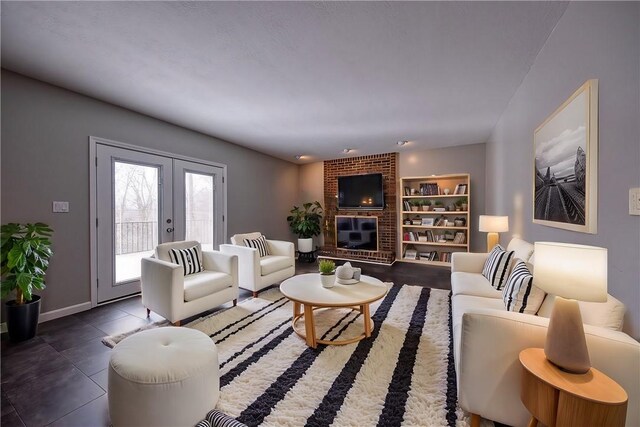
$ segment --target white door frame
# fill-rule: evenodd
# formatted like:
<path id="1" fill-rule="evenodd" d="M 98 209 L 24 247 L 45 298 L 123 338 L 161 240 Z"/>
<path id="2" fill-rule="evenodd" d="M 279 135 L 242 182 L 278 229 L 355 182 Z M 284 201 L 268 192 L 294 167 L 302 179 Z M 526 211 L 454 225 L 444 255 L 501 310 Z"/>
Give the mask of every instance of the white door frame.
<path id="1" fill-rule="evenodd" d="M 227 242 L 227 165 L 219 163 L 195 158 L 129 144 L 94 136 L 89 136 L 89 208 L 90 220 L 89 224 L 90 232 L 90 283 L 91 307 L 95 307 L 98 305 L 97 280 L 97 232 L 96 228 L 97 216 L 97 202 L 96 198 L 97 184 L 96 173 L 97 167 L 97 145 L 100 144 L 150 154 L 162 156 L 178 160 L 182 160 L 222 168 L 222 193 L 223 207 L 222 211 L 223 219 L 223 241 Z"/>

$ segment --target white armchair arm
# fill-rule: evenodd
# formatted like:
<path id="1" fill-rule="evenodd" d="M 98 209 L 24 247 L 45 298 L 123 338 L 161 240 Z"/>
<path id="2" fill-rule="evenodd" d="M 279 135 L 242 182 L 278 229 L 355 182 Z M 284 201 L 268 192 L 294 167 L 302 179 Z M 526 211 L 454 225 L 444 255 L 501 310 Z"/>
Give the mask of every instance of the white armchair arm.
<path id="1" fill-rule="evenodd" d="M 224 254 L 237 256 L 238 270 L 238 282 L 240 285 L 251 286 L 251 289 L 257 285 L 260 275 L 259 253 L 257 249 L 237 245 L 223 244 L 220 247 L 220 251 Z"/>
<path id="2" fill-rule="evenodd" d="M 267 240 L 268 248 L 269 248 L 269 252 L 273 255 L 287 256 L 293 258 L 295 257 L 295 251 L 293 242 L 274 240 Z"/>
<path id="3" fill-rule="evenodd" d="M 549 318 L 504 311 L 485 309 L 474 309 L 463 314 L 459 353 L 460 362 L 458 367 L 458 381 L 459 399 L 461 407 L 470 412 L 492 420 L 515 426 L 526 425 L 530 416 L 520 399 L 520 389 L 522 369 L 519 360 L 519 352 L 530 347 L 544 347 Z M 631 425 L 640 425 L 640 374 L 640 344 L 624 333 L 585 324 L 585 332 L 592 366 L 614 379 L 627 391 L 629 398 L 626 424 Z"/>
<path id="4" fill-rule="evenodd" d="M 488 257 L 488 253 L 453 252 L 452 256 L 451 267 L 451 272 L 458 272 L 481 273 Z"/>
<path id="5" fill-rule="evenodd" d="M 203 266 L 205 270 L 222 272 L 234 276 L 237 280 L 237 269 L 238 257 L 235 255 L 227 254 L 217 251 L 202 251 L 203 261 Z"/>
<path id="6" fill-rule="evenodd" d="M 154 258 L 143 258 L 141 261 L 141 279 L 142 303 L 145 307 L 150 308 L 162 316 L 173 322 L 180 320 L 178 317 L 178 307 L 184 302 L 184 278 L 182 266 Z"/>

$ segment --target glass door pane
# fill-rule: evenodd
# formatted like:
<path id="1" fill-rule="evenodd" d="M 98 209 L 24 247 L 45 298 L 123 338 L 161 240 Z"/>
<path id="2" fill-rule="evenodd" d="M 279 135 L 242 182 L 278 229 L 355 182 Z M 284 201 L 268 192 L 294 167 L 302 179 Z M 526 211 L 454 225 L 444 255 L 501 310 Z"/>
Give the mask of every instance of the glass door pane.
<path id="1" fill-rule="evenodd" d="M 141 259 L 152 255 L 158 243 L 158 179 L 159 171 L 156 167 L 114 161 L 114 215 L 115 245 L 115 283 L 120 283 L 139 279 L 141 272 Z"/>
<path id="2" fill-rule="evenodd" d="M 185 172 L 185 240 L 195 240 L 200 242 L 203 250 L 208 250 L 210 251 L 214 249 L 214 176 L 190 172 Z"/>
<path id="3" fill-rule="evenodd" d="M 175 226 L 174 239 L 179 240 L 194 240 L 201 243 L 203 250 L 218 250 L 220 244 L 224 242 L 225 231 L 224 226 L 223 196 L 224 188 L 222 181 L 223 171 L 221 167 L 212 166 L 188 161 L 175 159 L 174 164 L 174 202 Z"/>

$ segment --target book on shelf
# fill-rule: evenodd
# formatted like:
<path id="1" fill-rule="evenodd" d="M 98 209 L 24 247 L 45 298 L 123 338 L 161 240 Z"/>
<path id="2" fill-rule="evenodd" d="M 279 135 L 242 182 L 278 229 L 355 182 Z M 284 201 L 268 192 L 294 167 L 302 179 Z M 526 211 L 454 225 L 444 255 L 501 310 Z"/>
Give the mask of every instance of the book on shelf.
<path id="1" fill-rule="evenodd" d="M 404 202 L 403 200 L 403 206 L 405 211 L 411 211 L 411 205 L 409 201 L 405 200 Z"/>
<path id="2" fill-rule="evenodd" d="M 440 255 L 440 259 L 438 259 L 442 262 L 451 262 L 451 252 L 441 252 Z"/>
<path id="3" fill-rule="evenodd" d="M 419 190 L 420 195 L 425 196 L 437 195 L 441 194 L 441 191 L 437 183 L 421 183 L 420 186 L 420 192 Z"/>
<path id="4" fill-rule="evenodd" d="M 416 260 L 418 255 L 418 254 L 417 250 L 411 247 L 407 247 L 405 250 L 404 257 L 404 259 Z"/>

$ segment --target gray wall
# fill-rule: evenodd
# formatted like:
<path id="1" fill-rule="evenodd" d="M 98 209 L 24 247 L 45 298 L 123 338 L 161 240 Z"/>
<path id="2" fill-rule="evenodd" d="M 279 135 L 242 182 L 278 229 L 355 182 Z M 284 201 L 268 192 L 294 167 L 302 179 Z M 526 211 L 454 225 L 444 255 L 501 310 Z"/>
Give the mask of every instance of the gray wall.
<path id="1" fill-rule="evenodd" d="M 324 206 L 324 161 L 317 162 L 300 165 L 299 170 L 299 192 L 298 203 L 301 204 L 309 202 L 319 201 Z M 321 246 L 324 244 L 324 236 L 322 232 L 319 236 L 314 237 L 314 244 Z"/>
<path id="2" fill-rule="evenodd" d="M 269 156 L 84 96 L 4 70 L 2 74 L 2 168 L 1 175 L 2 223 L 42 221 L 50 224 L 55 231 L 54 254 L 46 279 L 48 286 L 44 293 L 42 312 L 49 311 L 85 302 L 90 300 L 89 253 L 89 179 L 88 139 L 91 135 L 225 164 L 228 168 L 228 234 L 258 230 L 272 238 L 291 239 L 285 216 L 298 199 L 298 166 Z M 70 201 L 70 214 L 53 214 L 50 207 L 53 200 Z"/>
<path id="3" fill-rule="evenodd" d="M 474 252 L 484 252 L 486 248 L 486 234 L 478 232 L 478 216 L 485 213 L 485 143 L 478 144 L 400 153 L 399 170 L 399 177 L 465 173 L 470 173 L 471 185 L 470 241 L 471 245 L 470 250 Z"/>
<path id="4" fill-rule="evenodd" d="M 625 331 L 637 338 L 640 334 L 640 217 L 628 215 L 628 188 L 640 186 L 640 3 L 592 3 L 572 2 L 550 36 L 495 128 L 487 146 L 487 188 L 491 189 L 487 196 L 488 212 L 510 215 L 512 232 L 530 241 L 550 240 L 607 247 L 609 251 L 609 292 L 627 305 Z M 585 81 L 591 78 L 599 78 L 599 173 L 598 234 L 592 235 L 532 224 L 532 197 L 533 133 L 535 128 Z"/>

